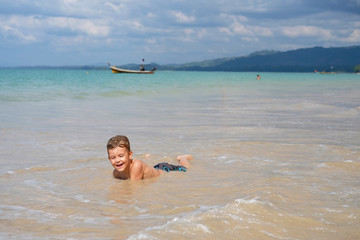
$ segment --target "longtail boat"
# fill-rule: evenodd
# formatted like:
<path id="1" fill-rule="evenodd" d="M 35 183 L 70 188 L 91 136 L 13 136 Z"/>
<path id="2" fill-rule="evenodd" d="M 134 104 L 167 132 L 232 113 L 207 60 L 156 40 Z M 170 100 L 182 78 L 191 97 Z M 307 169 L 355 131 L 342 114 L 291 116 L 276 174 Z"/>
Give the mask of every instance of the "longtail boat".
<path id="1" fill-rule="evenodd" d="M 118 68 L 114 66 L 110 66 L 110 64 L 108 64 L 110 69 L 111 69 L 113 73 L 123 73 L 140 74 L 153 74 L 155 72 L 156 68 L 154 68 L 150 71 L 144 71 L 146 70 L 140 71 L 142 70 L 131 70 Z"/>
<path id="2" fill-rule="evenodd" d="M 315 69 L 314 72 L 318 74 L 336 74 L 336 72 L 330 72 L 322 71 L 320 72 Z"/>

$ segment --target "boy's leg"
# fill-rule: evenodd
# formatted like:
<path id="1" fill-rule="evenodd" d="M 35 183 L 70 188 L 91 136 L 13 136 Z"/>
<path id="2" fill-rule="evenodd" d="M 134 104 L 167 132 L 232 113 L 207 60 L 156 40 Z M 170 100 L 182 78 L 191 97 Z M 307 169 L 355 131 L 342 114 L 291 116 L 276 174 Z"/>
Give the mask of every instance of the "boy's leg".
<path id="1" fill-rule="evenodd" d="M 178 162 L 179 160 L 180 165 L 185 166 L 183 167 L 189 168 L 191 164 L 190 165 L 190 160 L 194 159 L 193 158 L 192 155 L 179 155 L 177 158 Z"/>

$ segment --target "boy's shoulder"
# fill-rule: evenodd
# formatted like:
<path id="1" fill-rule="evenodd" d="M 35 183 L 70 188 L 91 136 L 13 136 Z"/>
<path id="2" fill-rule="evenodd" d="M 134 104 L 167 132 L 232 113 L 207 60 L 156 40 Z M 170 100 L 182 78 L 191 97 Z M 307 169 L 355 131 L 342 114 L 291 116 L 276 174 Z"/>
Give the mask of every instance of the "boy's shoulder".
<path id="1" fill-rule="evenodd" d="M 144 168 L 145 165 L 146 167 L 146 163 L 139 159 L 132 159 L 132 164 L 131 162 L 132 168 L 136 167 L 134 168 L 140 168 L 138 167 Z"/>
<path id="2" fill-rule="evenodd" d="M 131 179 L 142 179 L 154 177 L 161 175 L 162 171 L 154 168 L 143 161 L 135 158 L 133 164 L 136 164 L 132 167 L 135 168 L 135 169 L 131 171 Z"/>
<path id="3" fill-rule="evenodd" d="M 146 170 L 147 165 L 141 160 L 137 159 L 133 159 L 132 162 L 130 172 L 130 178 L 133 179 L 143 179 L 145 168 Z"/>

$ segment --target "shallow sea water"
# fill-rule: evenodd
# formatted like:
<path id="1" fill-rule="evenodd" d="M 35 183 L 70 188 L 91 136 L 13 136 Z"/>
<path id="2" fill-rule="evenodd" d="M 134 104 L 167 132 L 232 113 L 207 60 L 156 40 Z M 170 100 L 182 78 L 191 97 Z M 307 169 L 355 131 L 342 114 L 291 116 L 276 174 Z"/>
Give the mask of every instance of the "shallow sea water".
<path id="1" fill-rule="evenodd" d="M 5 239 L 292 239 L 356 239 L 360 237 L 360 187 L 360 75 L 350 74 L 325 75 L 308 73 L 261 73 L 262 79 L 256 80 L 256 73 L 194 72 L 159 71 L 150 76 L 113 74 L 109 71 L 16 69 L 1 69 L 0 77 L 0 238 Z M 176 156 L 185 153 L 194 155 L 193 165 L 186 173 L 174 172 L 164 174 L 158 178 L 134 182 L 117 180 L 112 177 L 112 167 L 107 159 L 105 146 L 108 139 L 117 134 L 127 135 L 130 139 L 134 155 L 152 165 L 162 162 L 176 163 Z"/>

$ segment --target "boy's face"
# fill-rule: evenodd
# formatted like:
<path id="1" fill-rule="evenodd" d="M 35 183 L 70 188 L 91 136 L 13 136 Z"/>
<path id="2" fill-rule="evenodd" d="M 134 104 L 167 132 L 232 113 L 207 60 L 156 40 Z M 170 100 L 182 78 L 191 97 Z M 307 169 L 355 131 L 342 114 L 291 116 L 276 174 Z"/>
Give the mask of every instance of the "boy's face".
<path id="1" fill-rule="evenodd" d="M 116 147 L 116 148 L 108 150 L 108 158 L 110 161 L 112 165 L 117 171 L 122 172 L 127 169 L 129 168 L 131 161 L 132 157 L 132 153 L 131 151 L 129 152 L 126 148 L 122 147 Z"/>

